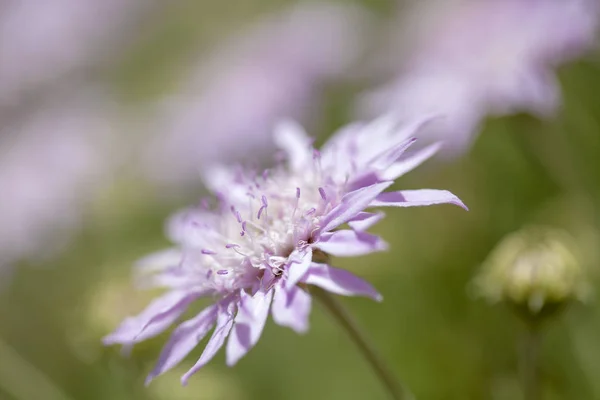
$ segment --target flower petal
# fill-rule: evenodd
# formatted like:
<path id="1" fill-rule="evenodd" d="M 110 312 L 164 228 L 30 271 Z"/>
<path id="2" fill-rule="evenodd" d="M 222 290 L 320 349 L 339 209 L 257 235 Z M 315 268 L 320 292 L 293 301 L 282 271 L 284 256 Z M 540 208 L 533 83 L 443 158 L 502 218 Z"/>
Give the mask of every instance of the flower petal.
<path id="1" fill-rule="evenodd" d="M 365 232 L 350 230 L 338 230 L 340 231 L 329 232 L 322 234 L 319 241 L 315 246 L 326 253 L 336 256 L 342 257 L 357 256 L 367 254 L 374 252 L 386 250 L 388 246 L 380 237 Z"/>
<path id="2" fill-rule="evenodd" d="M 259 291 L 253 296 L 248 295 L 245 291 L 241 291 L 241 297 L 235 322 L 227 343 L 226 356 L 226 361 L 228 366 L 233 366 L 240 359 L 258 342 L 265 324 L 273 295 L 273 289 L 267 292 Z"/>
<path id="3" fill-rule="evenodd" d="M 303 167 L 311 160 L 313 155 L 311 151 L 312 149 L 311 145 L 312 141 L 306 134 L 303 128 L 295 122 L 290 120 L 286 120 L 279 123 L 276 127 L 274 133 L 274 140 L 277 146 L 287 153 L 289 165 L 292 171 L 298 171 Z"/>
<path id="4" fill-rule="evenodd" d="M 347 193 L 341 200 L 340 204 L 335 207 L 323 218 L 320 232 L 327 232 L 350 220 L 367 207 L 382 192 L 394 182 L 388 181 L 390 182 L 382 182 Z"/>
<path id="5" fill-rule="evenodd" d="M 304 333 L 308 330 L 309 324 L 308 318 L 309 318 L 311 306 L 311 296 L 304 290 L 297 286 L 293 286 L 285 288 L 280 285 L 276 286 L 271 312 L 272 311 L 273 320 L 279 325 L 289 327 L 299 333 Z"/>
<path id="6" fill-rule="evenodd" d="M 393 192 L 388 192 L 380 194 L 370 205 L 370 207 L 385 207 L 383 206 L 400 207 L 425 206 L 448 203 L 460 206 L 466 210 L 469 210 L 460 199 L 449 191 L 444 190 L 422 189 L 420 190 L 408 190 Z"/>
<path id="7" fill-rule="evenodd" d="M 320 287 L 330 292 L 347 296 L 362 296 L 369 297 L 377 301 L 382 301 L 382 296 L 369 283 L 345 270 L 332 267 L 328 265 L 324 264 L 313 263 L 310 268 L 306 277 L 303 282 Z"/>
<path id="8" fill-rule="evenodd" d="M 114 332 L 104 337 L 103 342 L 106 345 L 114 344 L 118 343 L 123 344 L 133 344 L 150 338 L 159 334 L 169 327 L 173 322 L 183 314 L 191 302 L 200 296 L 198 293 L 193 293 L 185 291 L 172 291 L 152 301 L 145 310 L 135 317 L 127 317 Z"/>
<path id="9" fill-rule="evenodd" d="M 382 180 L 394 180 L 409 172 L 434 155 L 441 147 L 441 143 L 438 142 L 428 146 L 418 151 L 403 159 L 396 162 L 380 174 Z"/>
<path id="10" fill-rule="evenodd" d="M 163 349 L 155 367 L 146 379 L 146 385 L 150 384 L 151 380 L 169 370 L 175 366 L 188 355 L 191 350 L 195 348 L 213 326 L 217 317 L 218 305 L 212 305 L 201 312 L 193 318 L 184 322 L 174 330 L 169 340 Z"/>
<path id="11" fill-rule="evenodd" d="M 298 251 L 293 252 L 296 253 L 289 256 L 290 259 L 295 260 L 295 255 L 301 257 L 298 261 L 300 262 L 291 262 L 288 267 L 289 271 L 287 279 L 285 282 L 286 286 L 289 287 L 296 285 L 300 280 L 306 273 L 312 261 L 312 248 L 308 247 L 301 255 Z"/>
<path id="12" fill-rule="evenodd" d="M 360 212 L 355 217 L 348 221 L 349 226 L 356 231 L 364 231 L 368 229 L 374 225 L 382 219 L 386 215 L 382 212 L 378 212 L 374 213 L 368 212 Z"/>
<path id="13" fill-rule="evenodd" d="M 418 139 L 414 138 L 410 138 L 407 140 L 405 140 L 393 146 L 382 153 L 369 162 L 369 167 L 373 168 L 376 171 L 382 171 L 388 168 L 401 157 L 401 155 Z"/>
<path id="14" fill-rule="evenodd" d="M 234 314 L 236 306 L 236 302 L 230 301 L 232 302 L 221 304 L 219 305 L 216 326 L 214 331 L 198 361 L 196 363 L 191 369 L 182 376 L 181 381 L 182 385 L 186 385 L 189 378 L 213 358 L 223 345 L 232 327 L 234 319 Z"/>

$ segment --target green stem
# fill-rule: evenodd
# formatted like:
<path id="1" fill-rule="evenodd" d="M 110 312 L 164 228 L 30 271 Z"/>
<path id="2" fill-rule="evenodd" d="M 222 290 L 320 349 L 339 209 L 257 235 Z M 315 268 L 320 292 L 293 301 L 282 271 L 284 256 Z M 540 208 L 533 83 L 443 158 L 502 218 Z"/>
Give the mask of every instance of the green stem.
<path id="1" fill-rule="evenodd" d="M 335 317 L 338 322 L 346 331 L 349 336 L 369 363 L 387 390 L 391 398 L 395 400 L 407 400 L 413 398 L 408 391 L 404 388 L 374 349 L 374 346 L 368 341 L 355 320 L 337 299 L 328 292 L 316 287 L 310 286 L 310 293 L 319 300 L 324 307 Z"/>
<path id="2" fill-rule="evenodd" d="M 521 355 L 522 382 L 524 395 L 524 400 L 541 400 L 540 373 L 541 331 L 537 325 L 528 325 L 524 335 L 522 347 L 520 351 Z"/>

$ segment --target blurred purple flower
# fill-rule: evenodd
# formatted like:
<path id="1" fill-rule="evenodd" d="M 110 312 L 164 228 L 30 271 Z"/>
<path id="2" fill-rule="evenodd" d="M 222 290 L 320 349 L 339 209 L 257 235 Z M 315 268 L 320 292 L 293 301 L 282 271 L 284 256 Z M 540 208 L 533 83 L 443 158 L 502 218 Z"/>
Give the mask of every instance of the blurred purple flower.
<path id="1" fill-rule="evenodd" d="M 0 185 L 2 192 L 0 199 L 0 219 L 2 227 L 0 234 L 0 265 L 5 272 L 8 265 L 23 258 L 38 259 L 56 251 L 66 238 L 81 216 L 86 202 L 97 187 L 110 161 L 107 157 L 108 136 L 113 135 L 112 114 L 114 110 L 112 105 L 105 97 L 95 94 L 80 92 L 73 96 L 54 95 L 51 103 L 44 103 L 33 111 L 6 119 L 0 130 Z"/>
<path id="2" fill-rule="evenodd" d="M 157 111 L 159 121 L 152 117 L 153 128 L 157 133 L 142 165 L 150 179 L 168 183 L 196 182 L 199 169 L 216 161 L 236 160 L 251 152 L 272 150 L 271 131 L 276 121 L 283 117 L 304 120 L 318 109 L 319 96 L 325 84 L 341 77 L 361 49 L 361 36 L 368 18 L 360 8 L 330 4 L 306 4 L 293 7 L 260 20 L 253 28 L 243 32 L 206 62 L 206 57 L 202 58 L 203 65 L 191 65 L 191 78 L 184 82 L 183 92 L 167 100 Z"/>
<path id="3" fill-rule="evenodd" d="M 139 15 L 139 10 L 154 2 L 136 0 L 7 0 L 0 3 L 0 106 L 18 102 L 23 95 L 37 85 L 47 83 L 67 74 L 71 74 L 75 68 L 94 66 L 107 61 L 113 49 L 120 48 L 127 42 L 124 38 L 126 32 L 133 27 L 132 20 Z"/>
<path id="4" fill-rule="evenodd" d="M 384 192 L 396 179 L 414 168 L 433 154 L 439 146 L 433 145 L 406 157 L 403 153 L 416 141 L 412 136 L 430 119 L 420 119 L 400 128 L 391 118 L 382 118 L 370 124 L 352 124 L 333 136 L 320 152 L 314 149 L 300 126 L 290 122 L 279 124 L 274 137 L 286 156 L 287 162 L 261 174 L 240 168 L 213 170 L 206 175 L 206 183 L 219 201 L 212 211 L 207 204 L 181 213 L 170 221 L 169 236 L 179 247 L 149 257 L 141 262 L 141 283 L 145 286 L 161 286 L 170 289 L 137 316 L 128 318 L 111 334 L 104 338 L 105 344 L 122 344 L 127 347 L 163 332 L 183 314 L 191 303 L 201 297 L 211 297 L 216 302 L 175 329 L 147 382 L 178 364 L 215 327 L 213 333 L 197 363 L 182 378 L 183 383 L 209 361 L 226 342 L 226 363 L 232 366 L 258 342 L 270 310 L 275 322 L 301 333 L 307 331 L 311 301 L 306 285 L 315 285 L 333 293 L 349 296 L 356 295 L 381 300 L 381 295 L 368 283 L 346 271 L 328 265 L 329 256 L 351 257 L 387 249 L 387 244 L 380 238 L 365 231 L 384 217 L 382 213 L 364 211 L 374 207 L 404 207 L 451 203 L 466 208 L 458 198 L 448 191 L 427 189 Z"/>
<path id="5" fill-rule="evenodd" d="M 451 152 L 461 152 L 469 146 L 481 120 L 488 114 L 500 116 L 523 111 L 546 117 L 556 110 L 560 100 L 559 86 L 553 71 L 558 65 L 581 55 L 592 47 L 598 24 L 599 8 L 596 0 L 479 0 L 475 1 L 452 1 L 428 3 L 424 12 L 417 16 L 421 26 L 404 72 L 392 83 L 362 99 L 361 109 L 368 114 L 394 111 L 404 116 L 426 112 L 438 113 L 447 117 L 431 127 L 433 136 L 447 138 Z"/>

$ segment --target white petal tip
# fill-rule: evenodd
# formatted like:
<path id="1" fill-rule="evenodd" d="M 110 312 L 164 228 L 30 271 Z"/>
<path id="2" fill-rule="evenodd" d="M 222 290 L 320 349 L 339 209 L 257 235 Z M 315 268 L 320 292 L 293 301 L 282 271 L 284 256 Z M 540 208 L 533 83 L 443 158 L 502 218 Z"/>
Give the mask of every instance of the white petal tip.
<path id="1" fill-rule="evenodd" d="M 236 365 L 239 360 L 239 358 L 231 358 L 227 357 L 226 360 L 226 364 L 228 367 L 232 367 Z"/>
<path id="2" fill-rule="evenodd" d="M 373 298 L 374 300 L 378 302 L 382 302 L 383 300 L 383 296 L 380 294 L 378 294 L 374 297 Z"/>
<path id="3" fill-rule="evenodd" d="M 294 326 L 290 326 L 296 333 L 302 335 L 306 334 L 309 330 L 309 326 L 307 325 L 300 326 L 296 325 Z"/>
<path id="4" fill-rule="evenodd" d="M 462 208 L 467 211 L 469 211 L 469 209 L 460 199 L 456 198 L 453 202 L 452 200 L 452 204 L 456 205 Z"/>

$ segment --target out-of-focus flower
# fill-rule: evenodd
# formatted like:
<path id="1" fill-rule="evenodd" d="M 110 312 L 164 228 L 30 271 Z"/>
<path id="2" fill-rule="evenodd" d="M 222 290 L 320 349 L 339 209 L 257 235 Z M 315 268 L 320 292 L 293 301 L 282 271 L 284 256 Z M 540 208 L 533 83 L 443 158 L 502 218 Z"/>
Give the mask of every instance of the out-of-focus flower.
<path id="1" fill-rule="evenodd" d="M 450 203 L 465 207 L 457 197 L 445 190 L 412 190 L 385 192 L 395 179 L 417 166 L 436 151 L 435 145 L 404 158 L 403 153 L 416 140 L 412 137 L 428 119 L 414 121 L 401 129 L 388 117 L 369 124 L 356 124 L 348 126 L 332 137 L 320 152 L 312 148 L 311 141 L 298 125 L 290 122 L 281 124 L 275 132 L 276 141 L 287 156 L 287 162 L 261 174 L 240 168 L 214 170 L 206 175 L 207 184 L 219 201 L 212 211 L 207 204 L 181 213 L 170 222 L 169 236 L 179 247 L 151 256 L 142 262 L 142 284 L 149 286 L 166 286 L 170 291 L 154 301 L 139 316 L 128 318 L 111 334 L 104 339 L 106 344 L 118 343 L 129 346 L 159 334 L 175 322 L 197 298 L 211 296 L 216 302 L 175 329 L 148 381 L 177 365 L 216 324 L 215 330 L 198 362 L 182 378 L 183 383 L 211 359 L 227 340 L 227 365 L 233 365 L 258 342 L 270 309 L 275 323 L 302 332 L 307 331 L 311 299 L 306 285 L 315 285 L 335 294 L 365 296 L 378 300 L 382 298 L 370 284 L 346 271 L 328 265 L 329 256 L 352 257 L 386 249 L 387 244 L 380 238 L 365 231 L 384 217 L 382 213 L 364 211 L 374 207 L 406 207 Z"/>
<path id="2" fill-rule="evenodd" d="M 490 255 L 484 264 L 481 271 L 474 281 L 477 292 L 492 302 L 505 302 L 516 306 L 530 315 L 539 316 L 549 314 L 561 306 L 573 300 L 584 300 L 589 292 L 582 269 L 575 253 L 573 239 L 564 231 L 552 228 L 540 227 L 531 227 L 512 234 L 505 238 Z"/>
<path id="3" fill-rule="evenodd" d="M 392 83 L 362 98 L 361 108 L 369 114 L 393 111 L 405 116 L 427 112 L 441 113 L 447 118 L 431 126 L 432 136 L 447 138 L 449 151 L 462 152 L 469 146 L 481 120 L 488 114 L 500 116 L 523 111 L 546 117 L 555 111 L 560 101 L 559 87 L 554 72 L 556 66 L 581 55 L 592 47 L 598 24 L 599 8 L 596 0 L 555 1 L 551 0 L 461 0 L 438 2 L 424 2 L 425 11 L 417 14 L 421 25 L 417 38 L 404 33 L 415 42 L 404 71 Z"/>
<path id="4" fill-rule="evenodd" d="M 145 7 L 152 2 L 131 0 L 7 0 L 0 3 L 0 107 L 18 102 L 23 95 L 37 85 L 49 82 L 67 74 L 72 74 L 74 69 L 86 66 L 94 66 L 107 60 L 113 50 L 127 42 L 122 36 L 133 26 L 132 21 L 139 13 L 141 7 Z"/>
<path id="5" fill-rule="evenodd" d="M 42 258 L 61 245 L 67 232 L 78 220 L 82 212 L 82 208 L 110 162 L 107 156 L 108 139 L 114 130 L 114 107 L 104 96 L 83 92 L 71 96 L 53 96 L 51 103 L 44 103 L 33 111 L 13 118 L 5 123 L 0 130 L 0 185 L 2 192 L 0 199 L 0 266 L 4 266 L 22 258 Z"/>
<path id="6" fill-rule="evenodd" d="M 204 56 L 202 65 L 191 64 L 190 78 L 184 82 L 182 93 L 166 100 L 156 113 L 160 117 L 151 119 L 157 133 L 143 164 L 149 179 L 164 182 L 184 183 L 197 182 L 200 168 L 214 163 L 235 160 L 248 154 L 264 153 L 273 148 L 270 134 L 276 122 L 283 117 L 304 120 L 318 109 L 319 96 L 325 84 L 341 77 L 361 49 L 361 36 L 368 18 L 360 8 L 330 4 L 304 4 L 272 15 L 258 22 L 255 27 L 241 34 L 207 61 Z"/>

